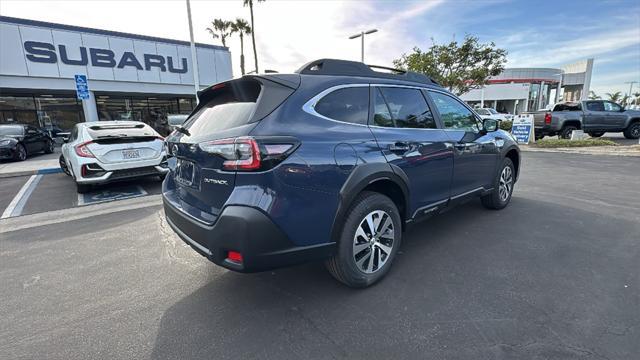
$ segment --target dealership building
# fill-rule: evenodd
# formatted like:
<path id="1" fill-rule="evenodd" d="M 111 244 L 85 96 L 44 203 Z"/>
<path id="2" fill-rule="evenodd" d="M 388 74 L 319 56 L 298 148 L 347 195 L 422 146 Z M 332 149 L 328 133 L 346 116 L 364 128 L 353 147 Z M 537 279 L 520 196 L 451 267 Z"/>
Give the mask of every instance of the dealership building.
<path id="1" fill-rule="evenodd" d="M 136 120 L 148 123 L 162 133 L 167 133 L 167 114 L 188 114 L 195 106 L 193 66 L 189 42 L 8 17 L 0 16 L 0 123 L 24 123 L 44 127 L 54 132 L 67 131 L 77 122 L 104 120 Z M 197 72 L 201 88 L 232 78 L 231 55 L 227 47 L 202 44 L 196 44 Z M 89 98 L 85 100 L 77 99 L 75 75 L 87 75 Z"/>
<path id="2" fill-rule="evenodd" d="M 576 101 L 587 98 L 589 94 L 593 64 L 593 58 L 567 65 L 561 68 L 507 68 L 500 74 L 489 79 L 488 84 L 482 88 L 472 90 L 462 95 L 462 99 L 471 105 L 479 107 L 490 107 L 504 113 L 519 114 L 523 112 L 542 109 L 560 101 Z"/>

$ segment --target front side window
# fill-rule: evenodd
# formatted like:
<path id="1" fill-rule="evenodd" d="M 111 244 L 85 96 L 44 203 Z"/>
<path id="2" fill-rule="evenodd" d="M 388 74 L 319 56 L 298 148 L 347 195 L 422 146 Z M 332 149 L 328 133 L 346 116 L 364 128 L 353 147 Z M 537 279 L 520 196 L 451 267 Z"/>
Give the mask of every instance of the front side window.
<path id="1" fill-rule="evenodd" d="M 429 93 L 434 102 L 436 107 L 439 112 L 445 128 L 456 130 L 471 131 L 475 132 L 479 131 L 478 123 L 474 114 L 467 108 L 458 101 L 452 97 L 438 92 L 429 91 Z"/>
<path id="2" fill-rule="evenodd" d="M 488 116 L 492 114 L 486 109 L 479 108 L 475 110 L 477 111 L 476 112 L 480 115 Z"/>
<path id="3" fill-rule="evenodd" d="M 610 102 L 606 101 L 608 102 L 604 102 L 604 105 L 605 111 L 617 112 L 621 111 L 621 106 L 615 103 Z"/>
<path id="4" fill-rule="evenodd" d="M 316 104 L 314 108 L 316 112 L 326 117 L 331 119 L 350 123 L 366 125 L 368 119 L 369 109 L 369 86 L 362 86 L 360 87 L 350 87 L 338 89 L 325 96 Z"/>
<path id="5" fill-rule="evenodd" d="M 374 117 L 374 125 L 385 127 L 412 128 L 435 128 L 437 127 L 432 113 L 421 91 L 417 89 L 386 87 L 380 87 L 375 90 Z"/>

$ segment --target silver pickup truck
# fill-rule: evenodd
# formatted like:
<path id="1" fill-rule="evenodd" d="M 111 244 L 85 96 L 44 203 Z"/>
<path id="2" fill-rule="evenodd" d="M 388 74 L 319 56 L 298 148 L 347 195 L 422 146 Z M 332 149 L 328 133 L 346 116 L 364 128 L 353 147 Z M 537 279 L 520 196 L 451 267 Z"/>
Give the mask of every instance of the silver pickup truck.
<path id="1" fill-rule="evenodd" d="M 556 104 L 551 111 L 541 111 L 525 113 L 534 115 L 535 132 L 536 138 L 555 135 L 567 139 L 571 137 L 571 132 L 575 130 L 581 130 L 593 137 L 600 137 L 606 132 L 622 132 L 627 139 L 640 139 L 640 110 L 627 110 L 622 106 L 613 102 L 604 100 L 587 100 L 578 102 L 567 102 Z"/>

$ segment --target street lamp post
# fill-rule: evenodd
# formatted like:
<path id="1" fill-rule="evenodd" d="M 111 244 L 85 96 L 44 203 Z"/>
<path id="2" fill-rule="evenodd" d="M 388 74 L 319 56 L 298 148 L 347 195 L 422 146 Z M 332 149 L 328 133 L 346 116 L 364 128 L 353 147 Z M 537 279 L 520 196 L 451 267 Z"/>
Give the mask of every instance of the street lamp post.
<path id="1" fill-rule="evenodd" d="M 364 39 L 365 35 L 371 34 L 376 32 L 379 30 L 375 29 L 370 29 L 372 30 L 363 31 L 357 34 L 355 34 L 349 37 L 349 39 L 354 39 L 360 37 L 361 39 L 361 60 L 364 64 Z"/>
<path id="2" fill-rule="evenodd" d="M 199 100 L 197 94 L 200 89 L 199 78 L 198 66 L 196 50 L 194 39 L 192 21 L 191 14 L 190 1 L 186 0 L 187 9 L 188 17 L 188 21 L 190 36 L 190 45 L 192 61 L 192 72 L 194 79 L 194 84 L 196 100 L 196 104 Z"/>

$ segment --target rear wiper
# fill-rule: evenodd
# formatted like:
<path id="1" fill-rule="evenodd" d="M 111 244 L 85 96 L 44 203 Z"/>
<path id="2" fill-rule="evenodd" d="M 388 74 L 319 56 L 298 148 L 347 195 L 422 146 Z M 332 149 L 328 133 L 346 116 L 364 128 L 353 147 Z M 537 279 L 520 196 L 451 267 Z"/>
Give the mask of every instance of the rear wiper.
<path id="1" fill-rule="evenodd" d="M 190 136 L 191 136 L 190 132 L 185 128 L 181 126 L 177 126 L 176 125 L 175 130 L 185 135 Z"/>

